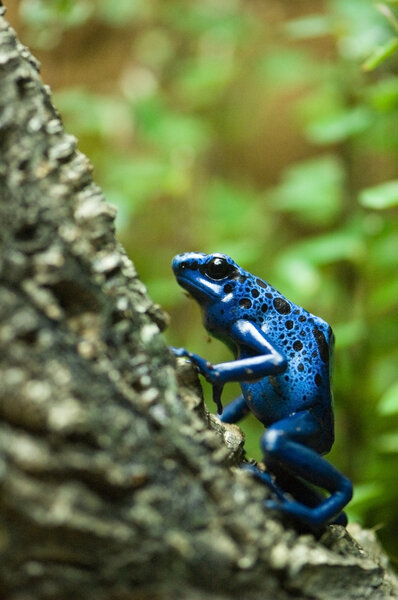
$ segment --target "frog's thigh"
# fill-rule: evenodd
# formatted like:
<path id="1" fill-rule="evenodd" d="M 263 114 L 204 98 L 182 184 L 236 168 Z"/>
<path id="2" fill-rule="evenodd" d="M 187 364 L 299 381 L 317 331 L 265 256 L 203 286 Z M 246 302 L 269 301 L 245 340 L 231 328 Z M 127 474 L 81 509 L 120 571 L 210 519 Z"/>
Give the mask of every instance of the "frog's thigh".
<path id="1" fill-rule="evenodd" d="M 277 448 L 285 442 L 289 441 L 304 445 L 318 452 L 322 452 L 320 441 L 326 433 L 322 431 L 320 422 L 308 411 L 302 411 L 294 414 L 271 425 L 263 435 L 261 442 L 264 453 L 273 455 L 277 452 Z"/>
<path id="2" fill-rule="evenodd" d="M 332 492 L 345 487 L 346 480 L 337 470 L 318 454 L 324 447 L 323 438 L 328 435 L 309 411 L 303 411 L 279 422 L 270 427 L 263 436 L 261 441 L 266 464 L 271 466 L 275 464 L 283 467 L 293 475 L 298 476 L 309 482 Z"/>

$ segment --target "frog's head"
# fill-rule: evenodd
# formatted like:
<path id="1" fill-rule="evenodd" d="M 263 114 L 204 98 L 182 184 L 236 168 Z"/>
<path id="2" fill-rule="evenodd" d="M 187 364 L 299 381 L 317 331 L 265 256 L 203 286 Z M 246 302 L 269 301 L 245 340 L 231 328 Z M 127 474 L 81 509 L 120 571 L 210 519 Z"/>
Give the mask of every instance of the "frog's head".
<path id="1" fill-rule="evenodd" d="M 228 282 L 232 280 L 237 280 L 244 272 L 231 258 L 223 254 L 218 253 L 206 255 L 207 254 L 191 252 L 177 255 L 173 260 L 172 265 L 174 273 L 179 284 L 185 289 L 202 305 L 211 304 L 223 299 L 229 293 Z"/>

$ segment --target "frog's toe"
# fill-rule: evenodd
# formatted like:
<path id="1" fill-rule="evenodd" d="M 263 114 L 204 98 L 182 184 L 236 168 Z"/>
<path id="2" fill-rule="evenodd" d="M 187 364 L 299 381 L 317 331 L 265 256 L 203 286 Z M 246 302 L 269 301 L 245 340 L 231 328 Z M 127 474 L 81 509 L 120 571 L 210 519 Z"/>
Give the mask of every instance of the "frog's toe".
<path id="1" fill-rule="evenodd" d="M 189 352 L 184 348 L 179 348 L 171 346 L 170 345 L 170 349 L 175 356 L 180 357 L 187 357 L 189 356 Z"/>
<path id="2" fill-rule="evenodd" d="M 282 506 L 283 506 L 282 503 L 272 499 L 268 499 L 264 501 L 264 507 L 268 509 L 269 510 L 275 510 L 280 511 Z"/>

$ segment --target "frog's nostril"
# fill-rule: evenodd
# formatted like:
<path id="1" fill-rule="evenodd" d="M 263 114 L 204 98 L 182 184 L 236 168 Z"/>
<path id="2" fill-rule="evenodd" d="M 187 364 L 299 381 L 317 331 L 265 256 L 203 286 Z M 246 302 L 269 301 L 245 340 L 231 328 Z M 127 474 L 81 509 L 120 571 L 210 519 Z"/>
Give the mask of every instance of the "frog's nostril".
<path id="1" fill-rule="evenodd" d="M 172 262 L 172 268 L 174 272 L 188 269 L 197 270 L 201 264 L 202 260 L 206 255 L 202 253 L 194 252 L 184 252 L 186 253 L 181 253 L 175 256 Z"/>
<path id="2" fill-rule="evenodd" d="M 177 271 L 185 268 L 184 259 L 184 254 L 177 254 L 179 255 L 175 256 L 172 262 L 172 267 L 173 271 Z"/>

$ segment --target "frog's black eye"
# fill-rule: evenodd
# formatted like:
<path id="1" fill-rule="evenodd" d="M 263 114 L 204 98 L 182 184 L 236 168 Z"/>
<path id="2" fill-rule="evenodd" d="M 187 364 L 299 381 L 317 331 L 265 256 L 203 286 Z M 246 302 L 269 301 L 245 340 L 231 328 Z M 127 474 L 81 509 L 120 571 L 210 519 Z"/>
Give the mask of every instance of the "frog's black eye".
<path id="1" fill-rule="evenodd" d="M 236 270 L 234 266 L 227 262 L 228 261 L 221 257 L 215 257 L 207 263 L 202 266 L 201 270 L 202 274 L 214 280 L 221 280 L 231 276 Z"/>

